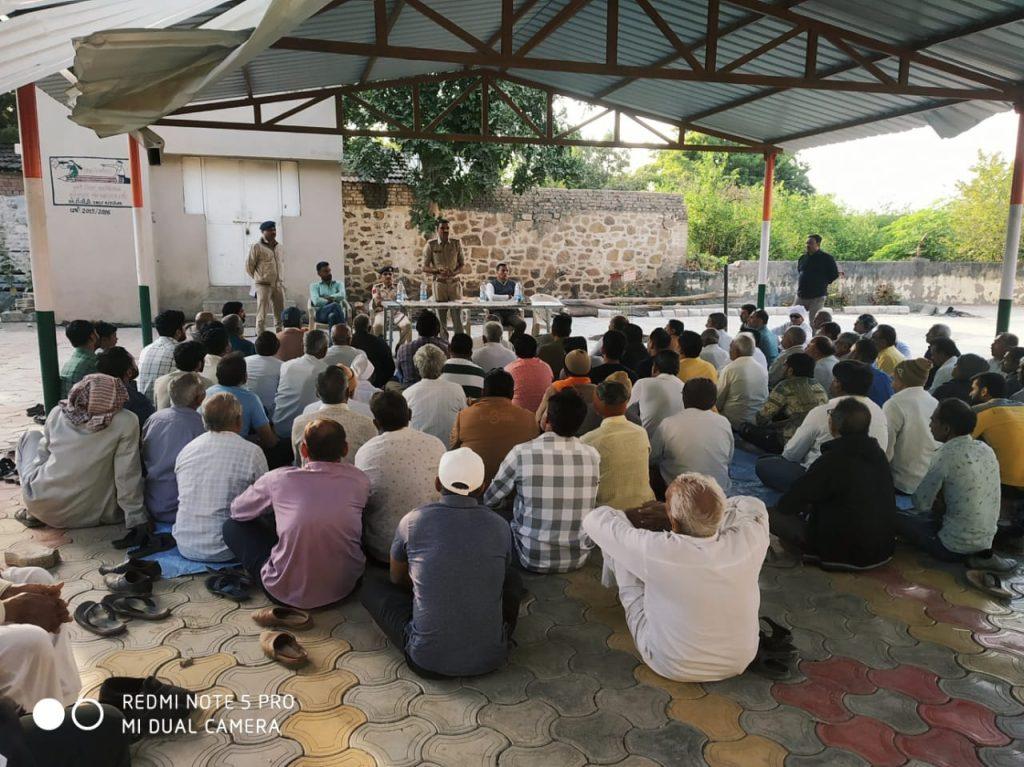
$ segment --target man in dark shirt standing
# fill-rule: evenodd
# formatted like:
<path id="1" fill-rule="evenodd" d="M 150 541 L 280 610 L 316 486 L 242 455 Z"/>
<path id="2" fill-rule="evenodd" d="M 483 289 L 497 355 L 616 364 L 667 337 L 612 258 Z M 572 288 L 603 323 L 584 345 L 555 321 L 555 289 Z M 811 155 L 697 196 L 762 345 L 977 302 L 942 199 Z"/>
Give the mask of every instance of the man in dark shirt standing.
<path id="1" fill-rule="evenodd" d="M 805 254 L 800 257 L 798 264 L 798 286 L 796 303 L 805 307 L 812 323 L 817 312 L 823 308 L 829 285 L 839 277 L 839 272 L 834 258 L 821 248 L 821 235 L 811 234 L 807 238 Z"/>

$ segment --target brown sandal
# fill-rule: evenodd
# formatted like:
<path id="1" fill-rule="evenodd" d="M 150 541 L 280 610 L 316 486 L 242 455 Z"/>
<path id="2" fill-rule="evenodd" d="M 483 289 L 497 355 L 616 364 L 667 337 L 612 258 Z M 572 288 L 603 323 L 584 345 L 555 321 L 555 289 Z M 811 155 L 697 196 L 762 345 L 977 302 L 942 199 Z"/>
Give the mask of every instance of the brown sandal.
<path id="1" fill-rule="evenodd" d="M 280 631 L 265 631 L 260 634 L 260 643 L 265 655 L 289 668 L 298 668 L 304 666 L 308 661 L 308 656 L 306 651 L 291 633 Z"/>
<path id="2" fill-rule="evenodd" d="M 282 628 L 292 630 L 301 630 L 309 628 L 313 625 L 312 617 L 306 612 L 295 608 L 280 606 L 274 606 L 256 610 L 252 615 L 253 621 L 258 625 L 265 628 Z"/>

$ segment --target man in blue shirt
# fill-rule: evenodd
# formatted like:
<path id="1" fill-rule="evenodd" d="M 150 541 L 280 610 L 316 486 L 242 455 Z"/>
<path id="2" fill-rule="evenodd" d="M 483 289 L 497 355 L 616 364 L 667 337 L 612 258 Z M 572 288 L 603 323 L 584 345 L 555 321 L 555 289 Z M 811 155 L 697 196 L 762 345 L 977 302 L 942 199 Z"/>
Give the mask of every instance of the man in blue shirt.
<path id="1" fill-rule="evenodd" d="M 894 390 L 890 376 L 876 367 L 875 363 L 878 353 L 877 348 L 871 340 L 863 339 L 854 344 L 849 355 L 849 359 L 862 362 L 871 367 L 873 378 L 873 382 L 867 394 L 868 398 L 880 407 L 893 396 Z"/>
<path id="2" fill-rule="evenodd" d="M 247 380 L 247 372 L 245 359 L 239 352 L 232 352 L 222 357 L 216 368 L 217 384 L 207 389 L 207 398 L 219 393 L 230 393 L 238 400 L 242 409 L 242 427 L 240 431 L 241 436 L 257 443 L 265 450 L 269 450 L 277 444 L 278 438 L 270 423 L 263 405 L 258 396 L 250 390 L 243 388 Z"/>
<path id="3" fill-rule="evenodd" d="M 486 470 L 482 458 L 465 446 L 442 455 L 435 484 L 441 500 L 423 505 L 402 517 L 391 548 L 390 579 L 366 577 L 359 599 L 391 642 L 405 651 L 410 668 L 424 677 L 470 676 L 490 673 L 505 664 L 522 594 L 521 580 L 513 565 L 511 532 L 507 522 L 478 501 Z"/>
<path id="4" fill-rule="evenodd" d="M 334 280 L 329 263 L 321 260 L 315 267 L 320 280 L 310 283 L 310 301 L 315 313 L 315 321 L 333 326 L 347 321 L 344 307 L 346 300 L 346 292 L 343 283 Z"/>

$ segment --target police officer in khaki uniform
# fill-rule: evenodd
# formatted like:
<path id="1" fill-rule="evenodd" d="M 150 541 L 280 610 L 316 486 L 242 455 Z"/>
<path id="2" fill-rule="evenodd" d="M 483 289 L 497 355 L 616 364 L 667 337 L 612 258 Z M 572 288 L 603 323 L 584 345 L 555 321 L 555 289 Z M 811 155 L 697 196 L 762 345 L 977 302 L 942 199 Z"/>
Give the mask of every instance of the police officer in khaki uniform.
<path id="1" fill-rule="evenodd" d="M 266 329 L 266 313 L 273 311 L 276 329 L 279 333 L 283 328 L 281 316 L 284 308 L 284 293 L 283 289 L 280 245 L 276 240 L 276 222 L 266 221 L 260 225 L 261 238 L 251 246 L 246 263 L 246 271 L 253 280 L 257 301 L 257 310 L 256 329 L 257 335 Z"/>
<path id="2" fill-rule="evenodd" d="M 450 238 L 450 227 L 448 219 L 440 218 L 437 227 L 437 238 L 429 241 L 423 249 L 423 273 L 433 279 L 433 291 L 434 299 L 440 302 L 461 300 L 462 296 L 462 288 L 458 276 L 463 270 L 465 265 L 461 241 Z M 455 333 L 463 332 L 461 312 L 457 309 L 452 311 L 453 329 Z M 447 332 L 448 308 L 439 308 L 438 312 L 443 334 Z"/>

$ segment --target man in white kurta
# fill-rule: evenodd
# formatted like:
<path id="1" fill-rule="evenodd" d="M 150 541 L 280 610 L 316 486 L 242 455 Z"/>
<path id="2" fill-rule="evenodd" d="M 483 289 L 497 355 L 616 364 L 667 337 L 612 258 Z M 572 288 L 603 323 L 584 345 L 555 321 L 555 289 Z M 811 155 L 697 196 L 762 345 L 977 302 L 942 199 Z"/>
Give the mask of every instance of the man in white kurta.
<path id="1" fill-rule="evenodd" d="M 651 505 L 634 520 L 645 529 L 637 528 L 624 513 L 603 505 L 583 517 L 583 529 L 612 563 L 628 627 L 644 662 L 657 674 L 677 681 L 700 682 L 721 680 L 741 674 L 753 660 L 758 648 L 759 573 L 769 544 L 768 513 L 762 501 L 746 496 L 727 500 L 715 481 L 700 474 L 682 474 L 669 487 L 664 506 Z"/>

